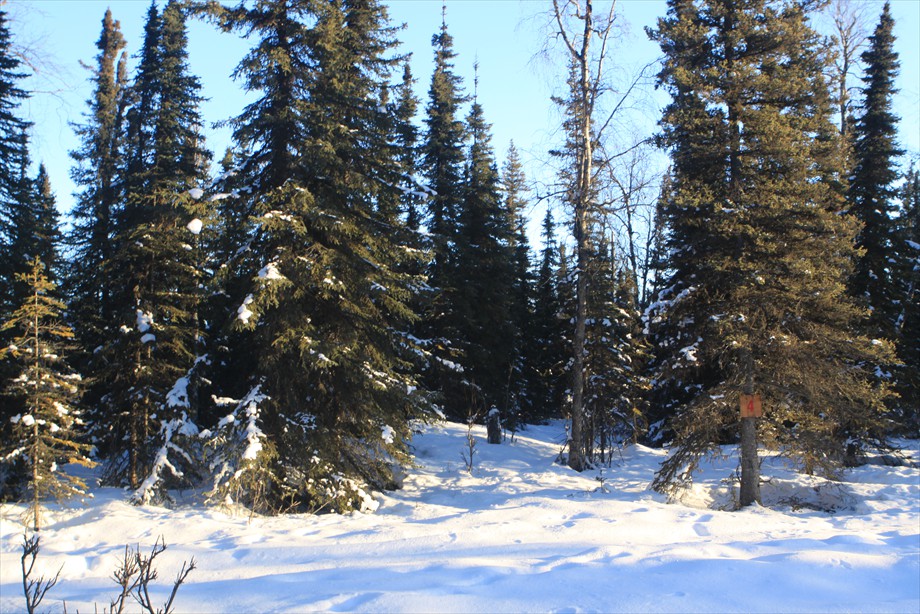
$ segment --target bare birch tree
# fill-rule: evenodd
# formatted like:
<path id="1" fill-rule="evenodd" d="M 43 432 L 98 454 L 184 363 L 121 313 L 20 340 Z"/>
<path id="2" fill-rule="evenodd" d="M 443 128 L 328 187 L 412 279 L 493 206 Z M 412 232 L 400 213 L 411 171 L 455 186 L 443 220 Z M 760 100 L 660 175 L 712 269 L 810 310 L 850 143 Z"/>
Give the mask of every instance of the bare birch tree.
<path id="1" fill-rule="evenodd" d="M 599 99 L 605 91 L 603 84 L 604 67 L 614 29 L 616 1 L 611 2 L 608 9 L 599 15 L 595 13 L 593 0 L 552 0 L 558 36 L 562 40 L 569 67 L 568 96 L 558 101 L 564 106 L 565 120 L 564 130 L 567 138 L 565 157 L 571 164 L 562 174 L 568 184 L 565 189 L 566 199 L 573 210 L 573 231 L 576 263 L 575 278 L 576 310 L 573 342 L 571 426 L 568 465 L 579 472 L 587 468 L 584 398 L 584 366 L 587 284 L 586 266 L 589 255 L 588 235 L 589 213 L 597 203 L 597 145 L 610 121 L 595 121 Z"/>

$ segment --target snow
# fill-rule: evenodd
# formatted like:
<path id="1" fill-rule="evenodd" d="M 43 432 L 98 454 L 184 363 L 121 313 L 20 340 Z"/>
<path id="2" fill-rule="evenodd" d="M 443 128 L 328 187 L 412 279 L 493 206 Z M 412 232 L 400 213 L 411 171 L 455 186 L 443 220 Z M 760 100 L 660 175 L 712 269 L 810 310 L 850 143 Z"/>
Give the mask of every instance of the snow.
<path id="1" fill-rule="evenodd" d="M 172 407 L 182 407 L 189 408 L 188 392 L 187 390 L 189 383 L 188 377 L 180 377 L 166 396 L 166 402 L 167 406 Z"/>
<path id="2" fill-rule="evenodd" d="M 94 602 L 106 606 L 117 588 L 110 578 L 126 543 L 148 551 L 162 534 L 169 549 L 157 559 L 159 574 L 152 597 L 163 604 L 180 564 L 194 556 L 198 565 L 178 592 L 175 605 L 180 612 L 328 611 L 371 612 L 730 612 L 818 611 L 823 612 L 920 612 L 920 469 L 872 464 L 848 471 L 840 483 L 799 476 L 773 455 L 764 459 L 762 492 L 768 507 L 753 506 L 742 511 L 722 511 L 737 488 L 723 482 L 738 467 L 737 449 L 725 448 L 726 458 L 709 461 L 695 483 L 670 503 L 646 487 L 666 451 L 636 446 L 622 449 L 610 468 L 578 474 L 554 462 L 566 432 L 561 423 L 527 429 L 500 445 L 485 445 L 485 428 L 477 426 L 473 474 L 467 473 L 460 455 L 466 445 L 466 425 L 444 423 L 424 428 L 414 440 L 414 465 L 407 469 L 403 490 L 375 495 L 380 506 L 375 514 L 254 516 L 233 507 L 205 507 L 189 493 L 175 493 L 176 508 L 129 505 L 122 490 L 96 487 L 90 501 L 49 506 L 36 572 L 49 576 L 62 566 L 61 579 L 44 600 L 41 611 L 90 611 Z M 0 508 L 0 611 L 23 611 L 20 566 L 23 504 Z M 909 443 L 914 459 L 920 457 L 916 441 Z"/>
<path id="3" fill-rule="evenodd" d="M 237 313 L 238 319 L 247 324 L 249 320 L 252 317 L 253 313 L 247 306 L 252 303 L 254 299 L 252 294 L 249 294 L 244 300 L 242 305 L 238 308 Z"/>
<path id="4" fill-rule="evenodd" d="M 199 235 L 203 227 L 203 221 L 197 218 L 195 218 L 189 222 L 186 227 L 191 233 L 195 235 Z"/>
<path id="5" fill-rule="evenodd" d="M 191 198 L 195 200 L 199 200 L 203 196 L 204 192 L 201 188 L 195 188 L 188 190 L 188 193 Z"/>
<path id="6" fill-rule="evenodd" d="M 387 444 L 392 444 L 394 440 L 395 436 L 395 431 L 392 427 L 388 425 L 384 425 L 381 429 L 381 436 L 383 441 Z"/>
<path id="7" fill-rule="evenodd" d="M 149 331 L 154 320 L 153 315 L 140 309 L 136 309 L 136 326 L 138 331 L 142 333 L 146 333 Z"/>
<path id="8" fill-rule="evenodd" d="M 276 280 L 287 279 L 280 273 L 276 263 L 270 262 L 258 272 L 258 278 L 265 280 Z"/>

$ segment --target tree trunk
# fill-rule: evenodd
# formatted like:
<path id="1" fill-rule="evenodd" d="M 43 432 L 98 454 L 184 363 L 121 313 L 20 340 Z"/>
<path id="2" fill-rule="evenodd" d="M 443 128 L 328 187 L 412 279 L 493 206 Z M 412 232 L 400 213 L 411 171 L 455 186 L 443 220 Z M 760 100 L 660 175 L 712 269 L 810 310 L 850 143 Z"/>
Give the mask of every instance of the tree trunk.
<path id="1" fill-rule="evenodd" d="M 493 406 L 489 412 L 486 420 L 487 434 L 487 440 L 489 444 L 500 444 L 502 441 L 502 427 L 499 409 Z"/>
<path id="2" fill-rule="evenodd" d="M 760 503 L 761 499 L 759 484 L 760 480 L 759 469 L 759 461 L 757 451 L 757 426 L 755 417 L 742 417 L 741 422 L 741 481 L 739 505 L 745 507 L 755 502 Z M 744 389 L 745 394 L 752 395 L 754 391 L 753 378 L 753 354 L 748 349 L 745 359 L 747 374 Z"/>
<path id="3" fill-rule="evenodd" d="M 577 180 L 574 203 L 575 213 L 574 237 L 576 242 L 576 318 L 573 345 L 573 359 L 572 380 L 573 384 L 572 407 L 572 428 L 569 452 L 568 466 L 577 471 L 583 471 L 587 466 L 585 443 L 584 388 L 584 368 L 587 285 L 586 266 L 589 258 L 587 240 L 587 211 L 591 200 L 593 149 L 592 120 L 591 115 L 593 96 L 589 67 L 589 50 L 591 38 L 594 33 L 592 15 L 592 4 L 590 0 L 585 2 L 584 29 L 580 52 L 575 56 L 579 63 L 580 75 L 578 95 L 581 103 L 581 114 L 576 142 Z"/>

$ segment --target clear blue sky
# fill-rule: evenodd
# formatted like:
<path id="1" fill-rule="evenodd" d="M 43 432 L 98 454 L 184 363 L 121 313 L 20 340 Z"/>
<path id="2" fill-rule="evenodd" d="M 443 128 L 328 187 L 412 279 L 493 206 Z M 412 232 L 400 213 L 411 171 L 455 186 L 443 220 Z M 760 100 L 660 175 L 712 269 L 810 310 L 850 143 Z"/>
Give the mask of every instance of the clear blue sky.
<path id="1" fill-rule="evenodd" d="M 531 175 L 545 174 L 546 151 L 555 144 L 559 119 L 548 97 L 562 86 L 562 67 L 539 54 L 551 30 L 545 13 L 551 3 L 537 0 L 447 0 L 447 22 L 455 43 L 457 72 L 463 76 L 467 92 L 473 91 L 473 62 L 479 62 L 479 99 L 493 128 L 495 151 L 501 163 L 512 138 L 523 154 Z M 79 62 L 93 64 L 103 15 L 108 6 L 120 23 L 131 55 L 138 51 L 142 38 L 143 21 L 150 0 L 13 0 L 4 6 L 14 18 L 13 36 L 39 50 L 55 67 L 46 77 L 25 83 L 27 88 L 54 93 L 36 93 L 23 111 L 35 124 L 31 149 L 33 161 L 46 163 L 61 211 L 70 210 L 74 188 L 67 173 L 71 163 L 67 153 L 78 146 L 68 122 L 81 122 L 92 89 Z M 234 34 L 222 34 L 209 24 L 192 22 L 189 29 L 191 70 L 201 78 L 207 100 L 201 111 L 208 124 L 237 115 L 247 99 L 229 76 L 248 46 Z M 920 151 L 920 0 L 892 0 L 901 64 L 901 76 L 896 111 L 902 116 L 900 142 L 913 155 Z M 423 106 L 432 68 L 431 38 L 441 24 L 441 0 L 390 0 L 392 22 L 408 24 L 400 36 L 404 51 L 413 53 L 412 65 Z M 665 9 L 665 0 L 619 0 L 617 11 L 629 26 L 626 37 L 614 54 L 612 63 L 635 68 L 658 57 L 658 47 L 647 40 L 642 28 L 653 25 Z M 653 131 L 657 113 L 653 105 L 664 101 L 660 91 L 650 107 L 635 117 L 642 130 Z M 208 144 L 218 159 L 230 140 L 226 130 L 208 130 Z M 882 2 L 867 1 L 873 28 Z"/>

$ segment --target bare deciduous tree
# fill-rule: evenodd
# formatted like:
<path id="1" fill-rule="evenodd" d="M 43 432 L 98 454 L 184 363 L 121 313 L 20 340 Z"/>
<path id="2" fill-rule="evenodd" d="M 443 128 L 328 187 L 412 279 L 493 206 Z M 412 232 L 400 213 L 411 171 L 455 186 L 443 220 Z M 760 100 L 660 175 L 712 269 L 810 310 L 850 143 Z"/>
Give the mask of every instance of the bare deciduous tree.
<path id="1" fill-rule="evenodd" d="M 865 3 L 851 0 L 834 0 L 828 7 L 829 15 L 833 23 L 834 35 L 833 40 L 836 53 L 832 78 L 835 85 L 839 117 L 840 134 L 845 136 L 849 133 L 850 93 L 849 77 L 856 67 L 860 51 L 867 39 L 870 22 Z"/>

